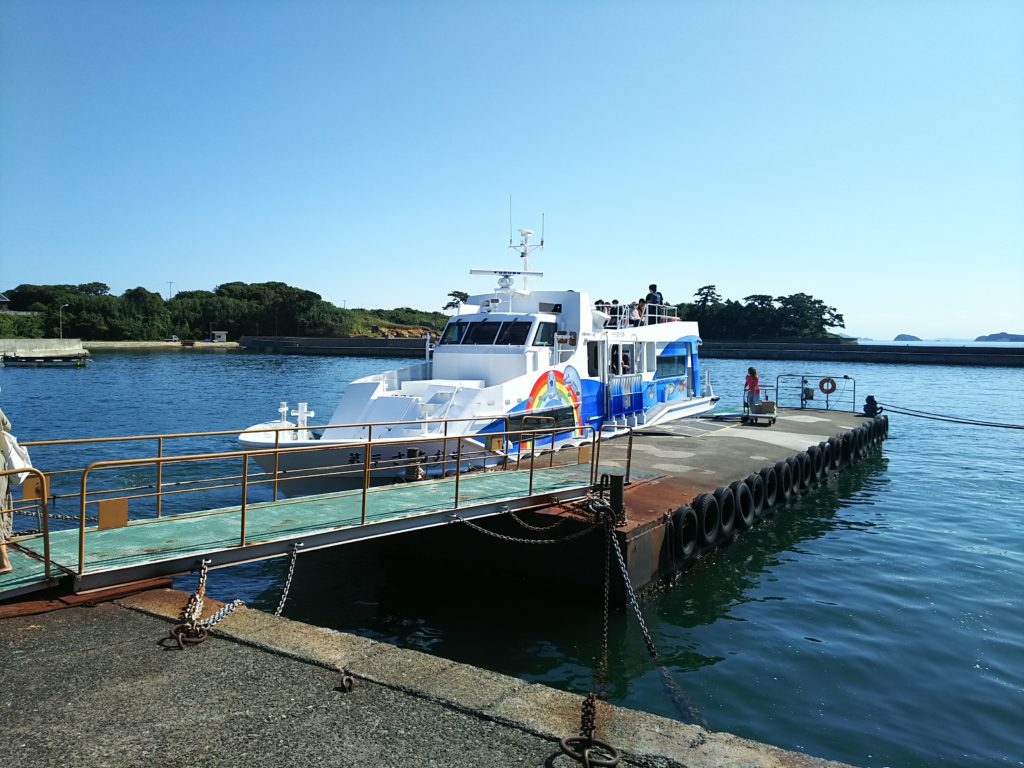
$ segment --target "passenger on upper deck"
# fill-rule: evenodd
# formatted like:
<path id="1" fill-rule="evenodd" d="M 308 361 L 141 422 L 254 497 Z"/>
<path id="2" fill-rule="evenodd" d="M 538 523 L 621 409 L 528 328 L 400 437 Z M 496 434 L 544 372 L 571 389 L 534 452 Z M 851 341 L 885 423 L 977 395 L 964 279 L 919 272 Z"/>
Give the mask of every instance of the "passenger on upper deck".
<path id="1" fill-rule="evenodd" d="M 657 289 L 657 284 L 649 284 L 649 292 L 645 298 L 646 304 L 650 307 L 648 311 L 651 317 L 650 322 L 659 322 L 663 321 L 665 314 L 660 308 L 664 303 L 663 295 Z"/>
<path id="2" fill-rule="evenodd" d="M 641 298 L 635 306 L 631 320 L 632 320 L 631 324 L 637 326 L 647 325 L 648 321 L 647 310 L 647 304 L 645 299 Z"/>
<path id="3" fill-rule="evenodd" d="M 610 315 L 610 320 L 606 323 L 606 327 L 615 328 L 622 327 L 625 316 L 625 307 L 621 306 L 617 299 L 613 299 L 607 313 Z"/>

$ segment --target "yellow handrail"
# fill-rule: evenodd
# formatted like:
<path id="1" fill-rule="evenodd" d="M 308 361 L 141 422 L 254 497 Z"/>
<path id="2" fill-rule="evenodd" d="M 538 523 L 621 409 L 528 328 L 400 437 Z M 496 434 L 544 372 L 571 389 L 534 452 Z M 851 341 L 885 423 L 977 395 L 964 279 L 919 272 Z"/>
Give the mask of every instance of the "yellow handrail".
<path id="1" fill-rule="evenodd" d="M 155 465 L 158 469 L 158 476 L 162 478 L 162 469 L 165 464 L 243 459 L 241 479 L 242 502 L 240 508 L 240 546 L 246 546 L 246 526 L 249 507 L 248 496 L 249 485 L 270 482 L 265 480 L 250 481 L 249 458 L 273 455 L 275 459 L 274 486 L 274 500 L 268 506 L 278 505 L 277 492 L 280 454 L 285 451 L 289 454 L 359 449 L 364 450 L 362 499 L 360 524 L 365 525 L 367 496 L 371 482 L 371 463 L 373 446 L 372 425 L 368 425 L 368 440 L 335 444 L 277 447 L 271 448 L 183 455 L 104 460 L 91 463 L 82 470 L 79 495 L 79 520 L 78 575 L 85 573 L 85 539 L 89 494 L 88 481 L 94 472 L 107 469 Z M 519 430 L 485 433 L 489 437 L 502 437 L 506 443 L 513 434 L 519 437 L 518 442 L 528 435 L 532 446 L 542 436 L 567 431 L 566 427 L 552 427 L 547 429 Z M 456 436 L 457 443 L 454 506 L 458 508 L 460 479 L 464 471 L 462 465 L 465 454 L 463 450 L 464 436 Z M 413 444 L 437 441 L 437 436 L 403 437 L 402 444 Z M 536 450 L 531 450 L 529 493 L 533 492 Z M 220 485 L 166 492 L 182 493 L 228 487 L 232 485 Z M 596 441 L 596 431 L 589 424 L 571 429 L 592 432 L 592 443 Z M 158 510 L 164 493 L 162 484 L 157 487 Z M 594 476 L 594 456 L 592 451 L 590 479 Z M 325 465 L 315 469 L 332 469 L 341 465 Z M 340 473 L 327 473 L 307 477 L 335 476 Z M 104 489 L 97 493 L 110 493 Z M 443 465 L 447 467 L 447 455 Z M 233 475 L 224 479 L 235 479 Z M 43 476 L 37 469 L 36 474 Z"/>
<path id="2" fill-rule="evenodd" d="M 44 473 L 35 467 L 27 468 L 11 468 L 0 470 L 0 476 L 5 476 L 29 474 L 37 478 L 39 483 L 40 495 L 39 501 L 41 510 L 41 518 L 44 552 L 44 575 L 48 581 L 51 577 L 50 538 L 49 529 L 49 520 L 47 500 L 48 481 Z M 8 540 L 2 543 L 11 543 L 26 538 L 13 536 Z M 13 516 L 13 508 L 9 511 Z"/>

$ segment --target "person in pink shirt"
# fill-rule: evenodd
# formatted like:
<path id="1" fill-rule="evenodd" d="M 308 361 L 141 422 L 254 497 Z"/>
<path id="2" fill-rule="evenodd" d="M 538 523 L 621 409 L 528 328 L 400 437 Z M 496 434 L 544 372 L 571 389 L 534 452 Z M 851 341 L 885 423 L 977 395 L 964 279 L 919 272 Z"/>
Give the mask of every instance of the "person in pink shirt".
<path id="1" fill-rule="evenodd" d="M 759 395 L 760 393 L 758 373 L 755 367 L 750 367 L 745 380 L 744 391 L 744 396 L 745 402 L 752 412 L 754 407 L 759 401 Z"/>

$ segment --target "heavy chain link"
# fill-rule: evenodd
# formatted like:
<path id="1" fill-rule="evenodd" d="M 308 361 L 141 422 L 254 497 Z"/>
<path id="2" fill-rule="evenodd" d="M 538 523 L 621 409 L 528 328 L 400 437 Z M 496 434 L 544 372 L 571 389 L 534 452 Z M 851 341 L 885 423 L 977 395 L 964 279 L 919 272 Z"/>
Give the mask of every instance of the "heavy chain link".
<path id="1" fill-rule="evenodd" d="M 287 600 L 292 582 L 293 577 L 298 554 L 303 545 L 301 542 L 295 542 L 292 546 L 291 558 L 285 584 L 284 585 L 279 603 L 274 613 L 275 616 L 280 616 Z"/>
<path id="2" fill-rule="evenodd" d="M 77 515 L 67 515 L 48 511 L 47 516 L 50 519 L 64 520 L 78 522 L 82 519 Z M 39 512 L 25 509 L 16 509 L 12 511 L 17 515 L 39 517 Z M 98 518 L 86 516 L 86 522 L 98 523 Z"/>
<path id="3" fill-rule="evenodd" d="M 516 537 L 496 532 L 481 526 L 453 512 L 449 513 L 454 520 L 465 524 L 473 529 L 498 539 L 514 543 L 531 544 L 557 544 L 564 543 L 579 539 L 597 529 L 597 524 L 557 539 L 536 539 Z"/>
<path id="4" fill-rule="evenodd" d="M 173 626 L 170 631 L 170 635 L 176 639 L 182 651 L 189 645 L 194 645 L 205 641 L 208 635 L 208 630 L 218 623 L 244 604 L 243 601 L 237 599 L 224 606 L 205 620 L 200 620 L 204 605 L 209 566 L 212 561 L 204 558 L 201 562 L 198 585 L 195 593 L 190 596 L 179 617 L 179 623 Z"/>
<path id="5" fill-rule="evenodd" d="M 563 524 L 568 518 L 564 517 L 559 517 L 554 523 L 544 526 L 537 526 L 527 523 L 520 518 L 513 512 L 509 510 L 508 514 L 514 521 L 522 527 L 528 530 L 538 532 L 544 532 L 555 528 Z"/>
<path id="6" fill-rule="evenodd" d="M 604 517 L 602 524 L 606 531 L 605 550 L 602 633 L 601 646 L 594 672 L 594 689 L 589 692 L 581 705 L 580 726 L 580 735 L 561 739 L 560 748 L 564 754 L 588 768 L 599 766 L 609 768 L 616 766 L 620 761 L 620 753 L 609 744 L 595 738 L 597 727 L 597 698 L 607 699 L 608 646 L 610 603 L 610 551 L 615 534 L 612 517 L 606 514 L 612 510 L 609 505 L 587 504 L 595 514 Z"/>
<path id="7" fill-rule="evenodd" d="M 622 552 L 613 531 L 610 537 L 611 545 L 614 550 L 621 572 L 629 601 L 639 624 L 650 656 L 684 720 L 688 722 L 700 725 L 706 728 L 707 724 L 687 695 L 661 660 L 643 617 L 638 598 L 633 588 Z"/>

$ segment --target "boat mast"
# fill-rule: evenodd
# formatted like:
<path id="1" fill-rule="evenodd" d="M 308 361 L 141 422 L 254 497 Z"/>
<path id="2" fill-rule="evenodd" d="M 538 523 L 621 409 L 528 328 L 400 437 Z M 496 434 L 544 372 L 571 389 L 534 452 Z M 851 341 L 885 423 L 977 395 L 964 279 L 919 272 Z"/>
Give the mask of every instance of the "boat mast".
<path id="1" fill-rule="evenodd" d="M 529 254 L 538 249 L 543 250 L 544 244 L 543 227 L 543 214 L 542 216 L 542 229 L 541 238 L 539 243 L 531 246 L 529 242 L 530 237 L 534 234 L 534 231 L 529 229 L 518 229 L 522 239 L 520 244 L 514 245 L 510 242 L 509 247 L 518 252 L 523 261 L 523 270 L 522 274 L 523 284 L 523 291 L 528 293 L 528 277 L 530 276 L 529 267 Z"/>

